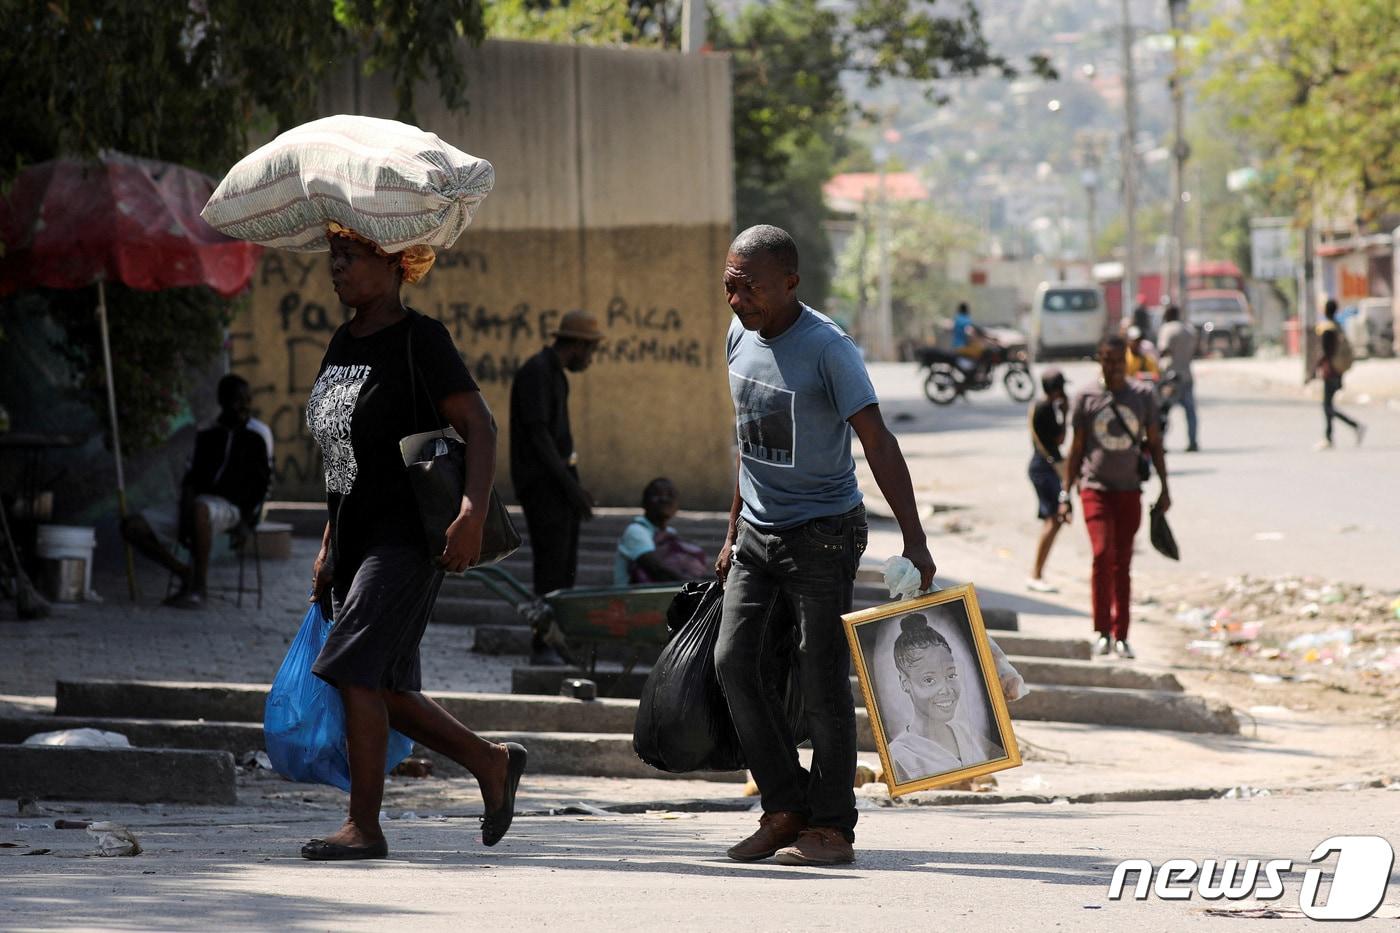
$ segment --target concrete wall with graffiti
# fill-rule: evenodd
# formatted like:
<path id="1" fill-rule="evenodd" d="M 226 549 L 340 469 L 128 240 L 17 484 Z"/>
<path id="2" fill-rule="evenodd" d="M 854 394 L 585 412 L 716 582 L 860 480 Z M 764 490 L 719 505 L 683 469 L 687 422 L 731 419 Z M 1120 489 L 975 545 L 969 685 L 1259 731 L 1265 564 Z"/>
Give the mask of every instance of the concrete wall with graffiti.
<path id="1" fill-rule="evenodd" d="M 591 370 L 571 377 L 572 421 L 584 483 L 603 504 L 635 505 L 646 480 L 665 473 L 678 482 L 685 508 L 727 508 L 733 490 L 733 424 L 727 389 L 724 339 L 730 315 L 719 283 L 733 222 L 729 63 L 727 59 L 652 52 L 493 42 L 464 53 L 471 103 L 468 114 L 448 114 L 419 92 L 418 122 L 452 144 L 494 162 L 497 186 L 455 248 L 442 252 L 425 282 L 405 289 L 406 302 L 445 323 L 500 422 L 499 488 L 508 495 L 508 403 L 510 382 L 519 366 L 544 345 L 562 313 L 581 308 L 597 316 L 608 338 Z M 268 253 L 256 278 L 249 307 L 231 327 L 233 367 L 253 383 L 257 408 L 276 434 L 278 497 L 312 499 L 322 495 L 319 453 L 304 424 L 304 404 L 329 338 L 348 315 L 330 288 L 326 254 Z M 348 73 L 324 92 L 323 114 L 354 112 L 391 118 L 396 108 L 387 84 Z"/>

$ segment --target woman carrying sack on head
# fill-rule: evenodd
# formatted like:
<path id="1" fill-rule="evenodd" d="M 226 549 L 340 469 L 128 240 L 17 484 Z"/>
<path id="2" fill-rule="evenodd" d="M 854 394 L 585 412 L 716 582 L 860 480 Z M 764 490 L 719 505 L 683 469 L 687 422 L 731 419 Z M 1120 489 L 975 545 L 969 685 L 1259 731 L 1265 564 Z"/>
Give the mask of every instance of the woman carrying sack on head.
<path id="1" fill-rule="evenodd" d="M 482 843 L 493 846 L 511 825 L 516 791 L 526 763 L 526 749 L 514 743 L 492 744 L 475 734 L 422 692 L 418 648 L 445 572 L 460 572 L 478 562 L 495 469 L 495 425 L 491 412 L 442 324 L 403 305 L 399 286 L 421 280 L 435 259 L 431 246 L 414 246 L 391 255 L 349 227 L 328 223 L 331 280 L 339 299 L 355 313 L 332 337 L 307 404 L 307 422 L 323 453 L 329 518 L 314 566 L 312 602 L 330 590 L 336 623 L 311 670 L 336 688 L 344 701 L 351 782 L 349 816 L 339 831 L 303 846 L 302 856 L 317 860 L 384 858 L 388 847 L 378 822 L 383 791 L 385 747 L 390 727 L 461 764 L 480 782 L 484 804 Z M 398 443 L 405 434 L 444 423 L 453 427 L 466 443 L 466 486 L 459 513 L 447 530 L 445 548 L 432 554 Z"/>

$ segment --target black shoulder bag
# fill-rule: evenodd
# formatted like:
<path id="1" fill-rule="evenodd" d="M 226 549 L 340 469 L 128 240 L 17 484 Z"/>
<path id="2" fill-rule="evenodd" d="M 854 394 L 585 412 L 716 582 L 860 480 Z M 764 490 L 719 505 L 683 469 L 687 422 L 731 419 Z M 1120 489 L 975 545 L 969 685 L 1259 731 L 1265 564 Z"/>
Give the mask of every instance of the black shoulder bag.
<path id="1" fill-rule="evenodd" d="M 401 444 L 412 441 L 417 449 L 408 453 L 406 468 L 418 507 L 430 554 L 436 558 L 445 549 L 447 529 L 459 515 L 466 485 L 466 445 L 454 429 L 442 423 L 441 416 L 437 414 L 438 426 L 435 431 L 405 437 Z M 521 547 L 521 538 L 493 485 L 487 507 L 478 566 L 499 562 Z M 413 358 L 412 335 L 415 326 L 411 322 L 408 335 L 407 354 L 415 430 L 418 426 L 417 385 L 420 377 Z"/>
<path id="2" fill-rule="evenodd" d="M 1150 479 L 1152 466 L 1150 457 L 1144 447 L 1140 433 L 1136 434 L 1130 430 L 1125 420 L 1119 411 L 1110 393 L 1108 397 L 1108 404 L 1121 428 L 1132 439 L 1133 445 L 1138 455 L 1138 476 L 1140 482 L 1146 482 Z"/>

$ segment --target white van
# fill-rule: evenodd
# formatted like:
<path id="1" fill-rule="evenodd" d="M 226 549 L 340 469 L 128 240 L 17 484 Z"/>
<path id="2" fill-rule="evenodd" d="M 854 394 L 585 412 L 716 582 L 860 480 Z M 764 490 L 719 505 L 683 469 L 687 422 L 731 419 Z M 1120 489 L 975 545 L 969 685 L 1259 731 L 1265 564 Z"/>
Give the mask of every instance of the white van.
<path id="1" fill-rule="evenodd" d="M 1044 282 L 1039 285 L 1031 309 L 1030 332 L 1031 347 L 1037 359 L 1075 356 L 1094 355 L 1107 326 L 1107 309 L 1099 285 L 1092 283 Z"/>

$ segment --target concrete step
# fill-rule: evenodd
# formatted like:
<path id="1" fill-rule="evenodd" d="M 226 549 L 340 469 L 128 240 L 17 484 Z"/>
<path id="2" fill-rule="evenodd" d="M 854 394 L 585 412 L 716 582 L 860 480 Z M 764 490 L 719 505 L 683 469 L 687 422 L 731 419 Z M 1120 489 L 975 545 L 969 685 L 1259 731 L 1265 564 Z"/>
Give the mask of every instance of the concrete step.
<path id="1" fill-rule="evenodd" d="M 476 734 L 492 742 L 518 741 L 530 751 L 530 771 L 537 774 L 576 775 L 632 779 L 671 778 L 740 782 L 745 779 L 743 772 L 703 772 L 685 775 L 671 775 L 654 770 L 634 755 L 630 725 L 625 733 L 498 731 L 480 731 Z M 17 744 L 30 734 L 62 729 L 95 728 L 125 735 L 132 744 L 147 749 L 210 749 L 238 754 L 263 748 L 262 723 L 93 717 L 21 716 L 0 718 L 0 742 Z M 415 753 L 433 760 L 435 774 L 443 776 L 464 776 L 466 772 L 454 762 L 428 749 L 415 749 Z"/>
<path id="2" fill-rule="evenodd" d="M 59 680 L 55 688 L 55 715 L 61 717 L 108 717 L 164 721 L 196 719 L 231 723 L 262 723 L 269 684 L 206 682 L 99 680 Z M 637 703 L 632 700 L 600 700 L 584 702 L 556 695 L 522 696 L 501 693 L 433 692 L 428 695 L 468 726 L 520 732 L 560 732 L 631 733 Z"/>
<path id="3" fill-rule="evenodd" d="M 996 631 L 992 636 L 1003 652 L 1010 656 L 1082 661 L 1089 661 L 1091 657 L 1091 643 L 1085 639 L 1038 636 L 1012 632 Z"/>
<path id="4" fill-rule="evenodd" d="M 215 749 L 239 754 L 262 747 L 261 717 L 268 686 L 259 684 L 105 681 L 60 681 L 56 686 L 57 714 L 0 719 L 0 742 L 17 743 L 35 732 L 88 726 L 118 732 L 142 747 Z M 481 734 L 493 741 L 519 741 L 531 750 L 531 770 L 537 773 L 572 774 L 628 778 L 655 777 L 659 775 L 636 758 L 630 743 L 638 705 L 635 699 L 574 700 L 557 696 L 445 692 L 431 695 L 461 721 L 474 728 L 490 727 Z M 1009 706 L 1013 719 L 1088 723 L 1196 733 L 1236 734 L 1239 723 L 1229 707 L 1176 691 L 1054 685 L 1037 685 L 1027 697 Z M 865 709 L 857 708 L 858 745 L 862 751 L 874 751 L 876 746 Z M 429 752 L 439 774 L 461 774 L 456 764 Z M 721 781 L 737 779 L 735 774 L 703 775 Z M 547 669 L 557 689 L 560 671 Z M 628 679 L 640 690 L 638 677 Z"/>
<path id="5" fill-rule="evenodd" d="M 1163 691 L 1181 693 L 1185 689 L 1172 673 L 1146 672 L 1127 665 L 1099 662 L 1047 658 L 1022 655 L 1008 655 L 1009 659 L 1029 685 L 1081 686 Z M 1006 640 L 1001 634 L 994 636 L 999 645 Z"/>
<path id="6" fill-rule="evenodd" d="M 30 796 L 44 800 L 83 800 L 134 803 L 177 803 L 207 805 L 235 805 L 237 800 L 234 756 L 225 751 L 154 748 L 97 748 L 0 744 L 0 799 Z"/>
<path id="7" fill-rule="evenodd" d="M 440 597 L 432 621 L 441 624 L 468 624 L 476 626 L 474 652 L 492 655 L 529 655 L 531 647 L 531 634 L 517 612 L 497 597 Z M 1005 650 L 1004 640 L 1014 638 L 1025 649 L 1019 653 L 1088 661 L 1090 655 L 1089 643 L 1071 639 L 1046 639 L 1033 636 L 1013 635 L 1019 627 L 1018 614 L 1014 610 L 996 609 L 983 609 L 985 628 L 996 633 L 995 637 Z M 607 658 L 630 658 L 630 648 L 616 650 L 600 645 L 600 656 Z M 647 650 L 638 658 L 649 663 L 655 659 L 657 650 Z M 853 609 L 858 610 L 870 607 L 857 602 Z"/>
<path id="8" fill-rule="evenodd" d="M 1239 734 L 1239 721 L 1230 705 L 1181 692 L 1074 686 L 1037 686 L 1024 698 L 1010 705 L 1012 717 L 1019 720 L 1085 723 L 1193 733 Z"/>
<path id="9" fill-rule="evenodd" d="M 264 508 L 264 518 L 291 524 L 295 535 L 302 537 L 320 538 L 327 519 L 325 502 L 300 502 L 272 501 Z M 580 534 L 582 540 L 597 539 L 610 539 L 615 544 L 617 538 L 639 512 L 633 508 L 604 508 L 596 510 L 594 518 L 582 524 Z M 685 538 L 699 542 L 702 537 L 722 540 L 727 531 L 727 517 L 718 517 L 710 513 L 700 513 L 681 510 L 670 525 Z M 517 505 L 507 505 L 507 511 L 523 538 L 527 532 L 523 513 Z"/>
<path id="10" fill-rule="evenodd" d="M 1071 686 L 1160 691 L 1182 693 L 1184 688 L 1171 673 L 1148 673 L 1123 665 L 1009 655 L 1009 660 L 1031 686 Z M 608 669 L 596 670 L 592 675 L 580 670 L 540 666 L 520 667 L 512 669 L 512 694 L 557 695 L 563 679 L 583 677 L 596 681 L 601 696 L 618 697 L 638 697 L 649 672 L 649 663 L 643 664 L 624 677 L 620 670 Z M 860 703 L 860 693 L 858 679 L 852 675 L 852 686 Z"/>

